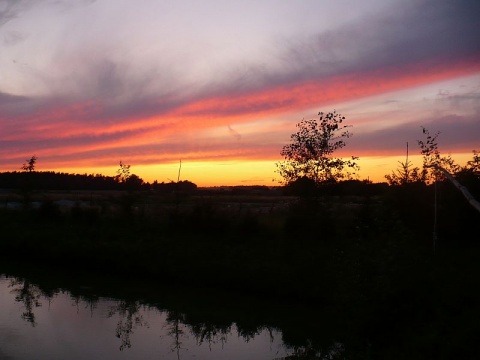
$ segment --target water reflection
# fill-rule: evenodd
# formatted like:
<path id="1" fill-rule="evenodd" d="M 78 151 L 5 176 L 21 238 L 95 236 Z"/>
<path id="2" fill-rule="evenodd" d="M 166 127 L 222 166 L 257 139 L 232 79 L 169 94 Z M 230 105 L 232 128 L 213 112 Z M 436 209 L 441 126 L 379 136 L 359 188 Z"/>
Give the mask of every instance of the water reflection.
<path id="1" fill-rule="evenodd" d="M 244 359 L 335 359 L 343 350 L 339 347 L 336 352 L 324 353 L 307 341 L 307 346 L 287 344 L 283 340 L 283 333 L 277 326 L 268 324 L 259 316 L 257 321 L 250 303 L 242 301 L 233 304 L 226 299 L 217 300 L 224 304 L 223 308 L 213 301 L 192 301 L 185 295 L 176 298 L 171 292 L 163 290 L 163 298 L 142 299 L 138 297 L 115 297 L 99 294 L 91 286 L 74 286 L 67 288 L 50 284 L 42 284 L 23 277 L 2 275 L 0 281 L 0 305 L 4 310 L 0 315 L 0 340 L 3 331 L 17 334 L 17 342 L 7 345 L 0 343 L 3 352 L 15 359 L 29 358 L 28 349 L 35 348 L 35 359 L 62 358 L 83 359 L 88 348 L 102 355 L 102 359 L 140 358 L 147 359 L 186 359 L 195 358 L 224 359 L 229 358 Z M 22 325 L 29 324 L 30 331 Z M 52 351 L 58 355 L 52 357 Z M 45 353 L 40 353 L 45 348 Z"/>
<path id="2" fill-rule="evenodd" d="M 15 294 L 15 301 L 23 304 L 24 310 L 21 315 L 21 318 L 28 322 L 31 326 L 36 327 L 36 322 L 34 309 L 41 306 L 40 298 L 44 295 L 36 286 L 31 284 L 28 280 L 17 278 L 11 278 L 8 287 L 11 288 L 11 293 Z"/>
<path id="3" fill-rule="evenodd" d="M 207 343 L 211 350 L 213 344 L 221 343 L 222 347 L 226 343 L 227 339 L 227 335 L 231 333 L 232 329 L 231 326 L 222 325 L 218 326 L 210 323 L 200 323 L 191 325 L 192 331 L 196 336 L 197 344 Z"/>
<path id="4" fill-rule="evenodd" d="M 167 330 L 168 330 L 167 334 L 172 337 L 173 340 L 170 348 L 173 353 L 174 351 L 177 356 L 177 359 L 180 359 L 180 351 L 182 347 L 182 337 L 185 333 L 183 329 L 184 327 L 183 323 L 184 319 L 184 315 L 175 311 L 168 313 L 166 320 L 167 326 Z"/>
<path id="5" fill-rule="evenodd" d="M 119 320 L 118 320 L 115 333 L 116 337 L 121 340 L 120 351 L 131 347 L 131 336 L 137 327 L 148 326 L 148 323 L 144 319 L 140 311 L 142 308 L 141 304 L 137 301 L 128 301 L 122 300 L 110 308 L 108 315 L 109 318 L 116 314 L 119 316 Z"/>

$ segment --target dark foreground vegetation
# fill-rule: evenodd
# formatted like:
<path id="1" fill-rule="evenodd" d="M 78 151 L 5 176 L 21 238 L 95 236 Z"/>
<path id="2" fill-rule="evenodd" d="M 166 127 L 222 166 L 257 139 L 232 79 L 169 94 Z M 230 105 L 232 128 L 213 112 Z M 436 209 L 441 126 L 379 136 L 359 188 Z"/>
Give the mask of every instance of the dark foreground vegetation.
<path id="1" fill-rule="evenodd" d="M 31 191 L 26 202 L 23 192 L 3 191 L 1 201 L 1 257 L 3 261 L 15 259 L 37 267 L 146 278 L 159 284 L 169 283 L 245 292 L 267 298 L 322 308 L 325 314 L 338 320 L 337 339 L 345 342 L 351 358 L 407 358 L 466 359 L 479 357 L 478 338 L 480 331 L 480 237 L 478 230 L 480 216 L 448 181 L 438 182 L 435 199 L 435 186 L 417 182 L 396 186 L 348 181 L 306 192 L 303 196 L 286 195 L 268 188 L 239 188 L 227 190 L 199 190 L 190 193 L 145 191 Z M 479 177 L 465 177 L 463 182 L 475 197 L 480 198 Z M 11 204 L 22 204 L 13 210 Z"/>

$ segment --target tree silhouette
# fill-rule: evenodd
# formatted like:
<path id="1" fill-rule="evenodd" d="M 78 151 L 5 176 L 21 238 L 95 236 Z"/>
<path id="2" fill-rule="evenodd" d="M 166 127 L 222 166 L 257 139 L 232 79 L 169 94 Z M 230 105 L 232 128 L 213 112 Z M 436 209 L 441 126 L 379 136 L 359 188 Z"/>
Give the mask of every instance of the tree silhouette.
<path id="1" fill-rule="evenodd" d="M 130 165 L 124 164 L 121 160 L 119 163 L 119 169 L 117 170 L 117 174 L 115 177 L 116 181 L 120 183 L 126 183 L 131 176 L 132 176 L 130 172 Z"/>
<path id="2" fill-rule="evenodd" d="M 442 156 L 439 151 L 437 139 L 440 132 L 437 132 L 433 135 L 430 134 L 429 130 L 422 126 L 422 132 L 426 136 L 425 140 L 416 140 L 421 149 L 421 153 L 423 157 L 423 167 L 428 173 L 426 180 L 432 182 L 438 180 L 445 180 L 445 173 L 439 168 L 442 168 L 446 171 L 452 174 L 456 173 L 461 169 L 459 165 L 456 164 L 450 155 L 446 156 Z"/>
<path id="3" fill-rule="evenodd" d="M 148 323 L 143 318 L 141 314 L 141 305 L 139 301 L 135 301 L 121 300 L 109 310 L 108 317 L 112 317 L 114 314 L 118 314 L 119 318 L 116 328 L 115 336 L 121 340 L 120 351 L 131 347 L 131 335 L 133 335 L 134 331 L 137 327 L 148 326 Z"/>
<path id="4" fill-rule="evenodd" d="M 283 147 L 281 154 L 285 160 L 276 163 L 276 171 L 283 179 L 283 184 L 290 184 L 302 178 L 307 178 L 314 181 L 317 184 L 334 181 L 346 178 L 351 178 L 354 173 L 343 172 L 346 167 L 357 171 L 359 168 L 355 161 L 358 157 L 353 157 L 349 160 L 345 160 L 333 157 L 333 153 L 337 150 L 343 148 L 346 144 L 345 140 L 353 135 L 347 129 L 352 126 L 342 125 L 345 118 L 334 111 L 326 114 L 319 112 L 319 119 L 303 120 L 297 124 L 298 131 L 291 135 L 291 143 Z"/>
<path id="5" fill-rule="evenodd" d="M 182 338 L 185 334 L 183 329 L 184 327 L 185 318 L 184 314 L 182 314 L 176 311 L 172 311 L 168 313 L 166 321 L 168 326 L 168 334 L 173 338 L 173 342 L 171 346 L 171 351 L 176 352 L 178 360 L 180 360 L 180 351 L 182 348 Z"/>
<path id="6" fill-rule="evenodd" d="M 35 170 L 35 165 L 38 158 L 34 155 L 31 158 L 26 160 L 26 163 L 23 164 L 21 168 L 23 171 L 28 172 L 34 172 Z"/>
<path id="7" fill-rule="evenodd" d="M 10 281 L 9 287 L 14 288 L 10 291 L 15 294 L 15 301 L 23 304 L 25 309 L 21 316 L 21 318 L 28 322 L 31 326 L 35 327 L 37 325 L 35 316 L 34 309 L 42 305 L 40 301 L 41 296 L 41 292 L 38 287 L 31 283 L 25 279 L 15 278 Z"/>
<path id="8" fill-rule="evenodd" d="M 464 170 L 469 171 L 475 176 L 480 178 L 480 154 L 477 150 L 473 150 L 473 159 L 467 162 L 467 165 Z"/>
<path id="9" fill-rule="evenodd" d="M 135 190 L 139 190 L 144 182 L 140 177 L 135 174 L 132 174 L 130 170 L 131 165 L 124 164 L 121 160 L 119 164 L 120 166 L 117 171 L 117 175 L 115 176 L 115 180 L 120 184 L 127 190 L 131 192 Z"/>
<path id="10" fill-rule="evenodd" d="M 413 163 L 409 160 L 408 145 L 407 141 L 407 151 L 405 163 L 400 161 L 398 168 L 388 175 L 384 175 L 389 185 L 405 185 L 411 183 L 425 182 L 427 173 L 426 169 L 421 170 L 417 167 L 413 167 Z"/>

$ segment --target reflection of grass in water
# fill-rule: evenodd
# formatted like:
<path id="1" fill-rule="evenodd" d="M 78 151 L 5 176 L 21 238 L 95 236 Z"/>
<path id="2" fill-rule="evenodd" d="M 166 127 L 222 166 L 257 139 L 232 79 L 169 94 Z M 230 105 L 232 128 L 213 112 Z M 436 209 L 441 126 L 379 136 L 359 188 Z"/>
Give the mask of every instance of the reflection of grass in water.
<path id="1" fill-rule="evenodd" d="M 21 315 L 22 319 L 23 319 L 29 323 L 34 327 L 37 325 L 35 315 L 34 309 L 42 305 L 40 301 L 42 295 L 38 287 L 31 283 L 27 280 L 18 278 L 12 278 L 8 287 L 13 289 L 10 292 L 15 294 L 15 301 L 23 304 L 25 311 Z"/>
<path id="2" fill-rule="evenodd" d="M 140 313 L 142 307 L 138 301 L 132 301 L 120 300 L 115 306 L 111 307 L 108 313 L 108 317 L 112 317 L 116 313 L 119 317 L 116 328 L 115 336 L 121 340 L 120 351 L 122 351 L 131 347 L 131 337 L 137 327 L 148 326 L 148 324 Z"/>

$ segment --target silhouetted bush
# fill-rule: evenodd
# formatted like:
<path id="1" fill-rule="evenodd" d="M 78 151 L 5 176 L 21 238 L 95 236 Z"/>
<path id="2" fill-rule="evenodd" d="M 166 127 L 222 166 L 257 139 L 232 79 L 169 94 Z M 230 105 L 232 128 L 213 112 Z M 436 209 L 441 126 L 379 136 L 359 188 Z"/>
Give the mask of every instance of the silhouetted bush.
<path id="1" fill-rule="evenodd" d="M 197 185 L 187 180 L 183 181 L 166 183 L 159 183 L 155 181 L 152 185 L 152 189 L 157 192 L 161 194 L 170 194 L 175 193 L 187 195 L 195 193 L 197 189 Z"/>
<path id="2" fill-rule="evenodd" d="M 301 177 L 288 184 L 284 187 L 284 193 L 287 195 L 291 195 L 303 197 L 307 197 L 316 196 L 318 193 L 318 187 L 317 183 L 313 180 L 307 177 Z"/>

